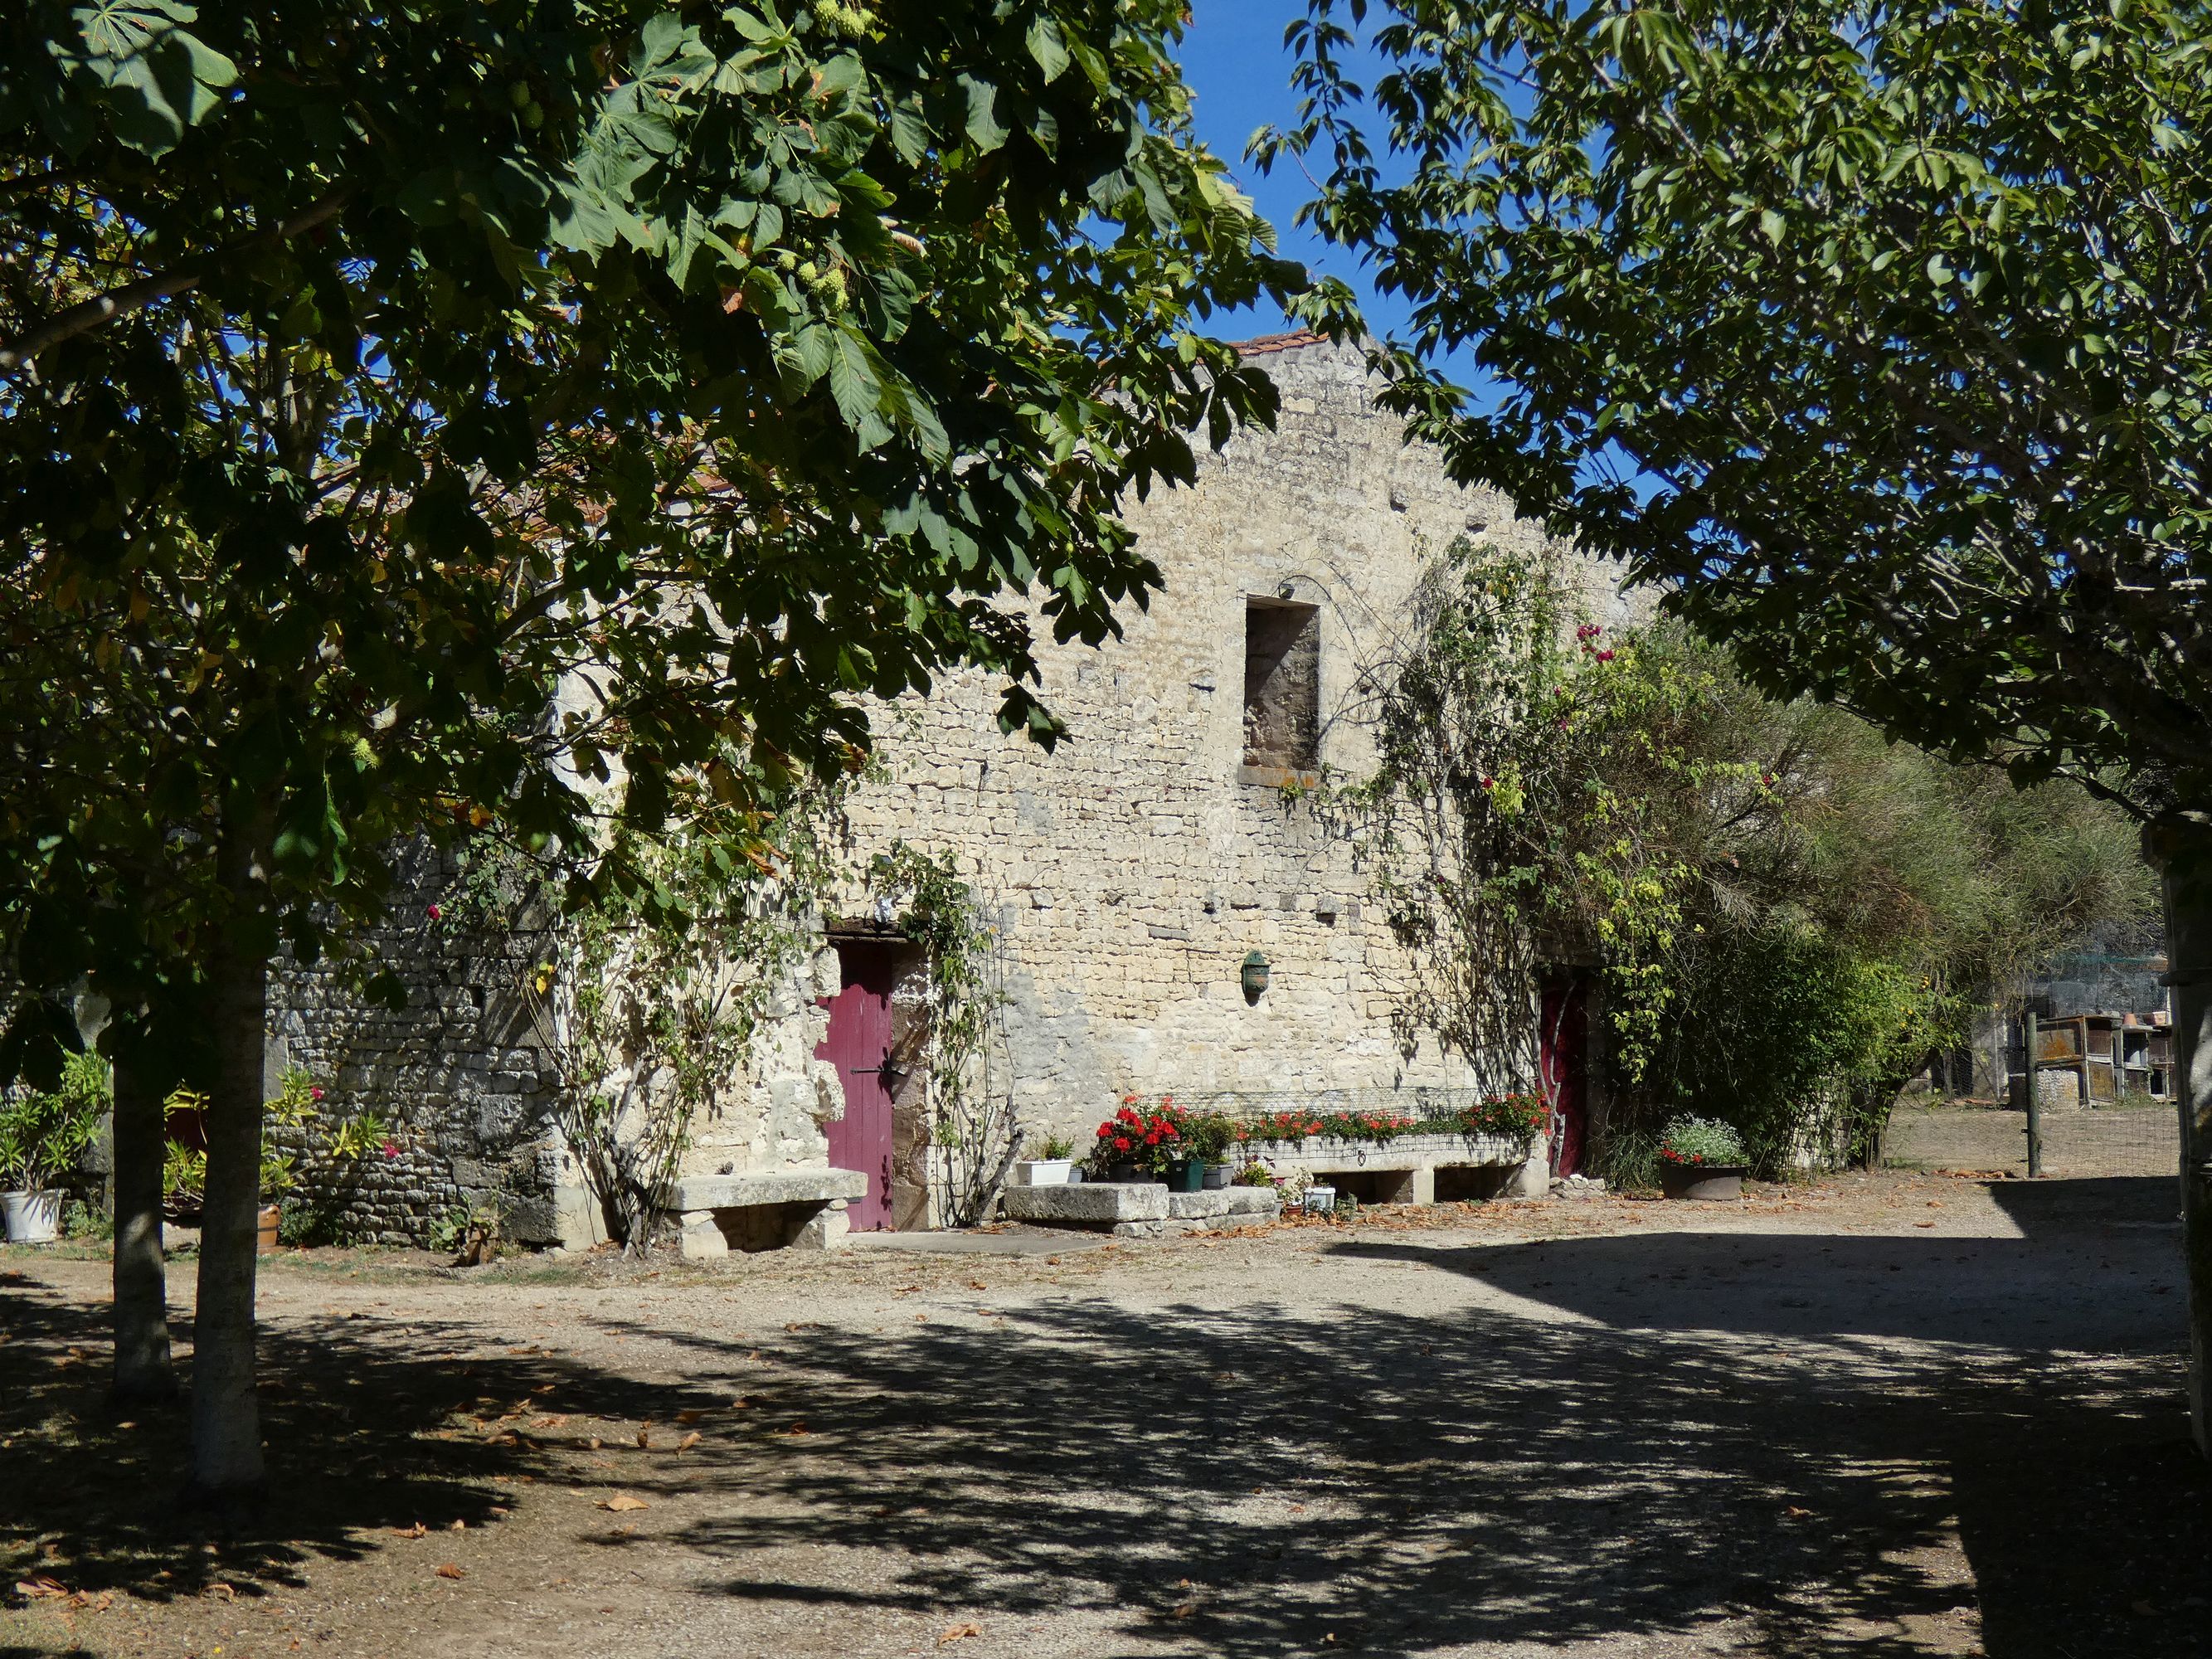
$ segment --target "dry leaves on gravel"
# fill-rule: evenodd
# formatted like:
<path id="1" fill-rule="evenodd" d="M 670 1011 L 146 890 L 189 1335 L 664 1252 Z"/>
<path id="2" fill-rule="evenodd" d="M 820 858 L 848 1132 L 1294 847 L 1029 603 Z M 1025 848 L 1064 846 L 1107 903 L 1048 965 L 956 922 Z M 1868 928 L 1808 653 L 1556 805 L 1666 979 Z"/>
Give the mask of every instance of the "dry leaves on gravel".
<path id="1" fill-rule="evenodd" d="M 625 1492 L 599 1501 L 596 1507 L 615 1512 L 625 1512 L 645 1510 L 650 1506 L 647 1502 Z"/>
<path id="2" fill-rule="evenodd" d="M 437 1566 L 434 1571 L 435 1576 L 450 1580 L 459 1580 L 466 1576 L 465 1571 L 456 1564 L 446 1563 Z"/>
<path id="3" fill-rule="evenodd" d="M 980 1637 L 982 1633 L 980 1625 L 971 1622 L 951 1626 L 939 1638 L 939 1646 L 973 1638 Z"/>

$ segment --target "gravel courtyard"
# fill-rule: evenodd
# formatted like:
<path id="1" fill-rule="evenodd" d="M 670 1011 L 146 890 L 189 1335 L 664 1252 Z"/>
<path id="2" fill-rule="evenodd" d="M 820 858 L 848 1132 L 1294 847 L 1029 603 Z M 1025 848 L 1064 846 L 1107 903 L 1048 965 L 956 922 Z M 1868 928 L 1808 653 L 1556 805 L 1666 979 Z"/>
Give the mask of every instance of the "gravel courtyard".
<path id="1" fill-rule="evenodd" d="M 273 1259 L 262 1292 L 273 1499 L 247 1533 L 214 1538 L 174 1510 L 179 1418 L 119 1415 L 102 1401 L 105 1261 L 0 1252 L 1 1655 L 376 1656 L 1099 1656 L 1306 1654 L 1584 1656 L 2181 1656 L 2212 1652 L 2212 1486 L 2189 1449 L 2182 1399 L 2180 1275 L 2172 1178 L 2034 1183 L 1893 1176 L 1838 1179 L 1720 1209 L 1602 1198 L 1376 1212 L 1358 1223 L 1118 1246 L 1002 1234 L 986 1255 L 861 1249 L 834 1257 L 747 1257 L 716 1272 L 598 1260 L 450 1272 L 422 1259 L 329 1252 Z"/>

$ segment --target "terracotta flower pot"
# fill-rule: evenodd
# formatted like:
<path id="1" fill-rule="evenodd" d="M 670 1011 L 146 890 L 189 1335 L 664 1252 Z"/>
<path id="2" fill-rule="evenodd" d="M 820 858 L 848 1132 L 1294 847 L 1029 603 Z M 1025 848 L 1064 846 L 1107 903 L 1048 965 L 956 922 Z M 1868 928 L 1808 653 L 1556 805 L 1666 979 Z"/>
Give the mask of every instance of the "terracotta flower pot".
<path id="1" fill-rule="evenodd" d="M 1661 1164 L 1661 1183 L 1667 1200 L 1731 1200 L 1742 1197 L 1741 1182 L 1747 1171 L 1747 1166 Z"/>

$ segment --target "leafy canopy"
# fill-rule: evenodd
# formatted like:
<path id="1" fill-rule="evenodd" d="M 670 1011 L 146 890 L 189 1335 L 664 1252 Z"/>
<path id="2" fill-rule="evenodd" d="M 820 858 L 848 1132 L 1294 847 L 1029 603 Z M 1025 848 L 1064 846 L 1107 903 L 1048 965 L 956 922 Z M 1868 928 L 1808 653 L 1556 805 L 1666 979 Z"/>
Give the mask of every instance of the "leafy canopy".
<path id="1" fill-rule="evenodd" d="M 863 699 L 916 689 L 963 663 L 1002 677 L 1006 726 L 1050 741 L 1057 726 L 1030 691 L 1032 626 L 1096 642 L 1160 580 L 1115 514 L 1124 493 L 1193 475 L 1192 443 L 1272 416 L 1273 388 L 1201 328 L 1212 312 L 1302 280 L 1191 134 L 1171 50 L 1183 14 L 1171 3 L 677 8 L 632 0 L 289 0 L 253 9 L 118 0 L 19 10 L 0 53 L 0 907 L 34 983 L 204 950 L 207 918 L 312 952 L 332 912 L 380 904 L 393 836 L 476 824 L 527 843 L 617 848 L 705 805 L 767 823 L 794 778 L 852 766 L 869 740 Z M 252 893 L 219 883 L 212 850 L 235 842 Z M 651 885 L 645 860 L 614 857 L 592 874 Z"/>
<path id="2" fill-rule="evenodd" d="M 1763 689 L 1845 700 L 1888 731 L 1955 754 L 2002 753 L 2020 778 L 2077 772 L 2148 818 L 2212 808 L 2212 692 L 2200 587 L 2212 570 L 2212 168 L 2206 147 L 2212 14 L 2192 3 L 1980 0 L 1903 9 L 1854 0 L 1315 0 L 1289 35 L 1299 53 L 1300 122 L 1255 141 L 1263 161 L 1300 157 L 1322 177 L 1306 219 L 1413 304 L 1409 334 L 1384 356 L 1416 430 L 1443 445 L 1459 476 L 1500 484 L 1527 510 L 1668 587 L 1668 605 L 1732 647 Z M 1471 401 L 1433 368 L 1454 347 L 1469 349 L 1492 394 Z"/>

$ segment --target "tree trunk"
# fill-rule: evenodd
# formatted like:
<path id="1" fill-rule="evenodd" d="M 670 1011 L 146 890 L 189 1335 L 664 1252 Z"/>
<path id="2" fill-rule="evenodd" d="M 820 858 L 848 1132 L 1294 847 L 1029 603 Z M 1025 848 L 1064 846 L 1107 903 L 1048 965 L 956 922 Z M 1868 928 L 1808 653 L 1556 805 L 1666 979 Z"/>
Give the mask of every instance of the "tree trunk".
<path id="1" fill-rule="evenodd" d="M 203 1500 L 226 1503 L 252 1496 L 264 1482 L 264 1463 L 255 1389 L 255 1278 L 263 1115 L 267 957 L 245 941 L 255 936 L 261 869 L 248 836 L 228 836 L 218 853 L 222 880 L 237 908 L 213 957 L 209 981 L 215 1049 L 194 1339 L 191 1489 Z"/>
<path id="2" fill-rule="evenodd" d="M 2212 1458 L 2212 1398 L 2208 1398 L 2208 1367 L 2212 1365 L 2212 838 L 2200 831 L 2188 836 L 2162 835 L 2151 842 L 2164 879 L 2177 1098 L 2181 1129 L 2180 1191 L 2187 1269 L 2190 1342 L 2189 1388 L 2192 1430 L 2201 1454 Z"/>
<path id="3" fill-rule="evenodd" d="M 141 1021 L 118 1018 L 113 1052 L 113 1395 L 118 1401 L 138 1403 L 167 1400 L 174 1395 L 162 1246 L 162 1175 L 166 1140 L 163 1104 L 165 1084 L 151 1054 L 139 1038 Z"/>

